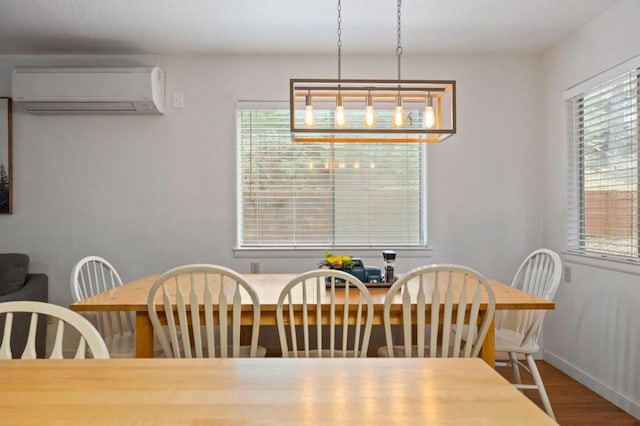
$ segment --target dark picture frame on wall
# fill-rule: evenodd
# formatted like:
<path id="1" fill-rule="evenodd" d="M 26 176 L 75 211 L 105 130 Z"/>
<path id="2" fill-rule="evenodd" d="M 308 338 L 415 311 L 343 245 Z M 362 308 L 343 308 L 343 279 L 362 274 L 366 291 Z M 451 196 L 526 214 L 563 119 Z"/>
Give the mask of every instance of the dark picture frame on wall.
<path id="1" fill-rule="evenodd" d="M 12 149 L 12 99 L 7 97 L 0 97 L 0 214 L 12 214 L 13 195 L 12 188 L 13 184 Z"/>

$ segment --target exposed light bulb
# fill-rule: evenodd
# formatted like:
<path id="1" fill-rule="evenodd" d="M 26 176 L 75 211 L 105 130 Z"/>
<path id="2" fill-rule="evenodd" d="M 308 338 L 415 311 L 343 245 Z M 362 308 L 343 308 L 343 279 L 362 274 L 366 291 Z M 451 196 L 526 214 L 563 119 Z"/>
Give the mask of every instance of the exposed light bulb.
<path id="1" fill-rule="evenodd" d="M 346 124 L 346 117 L 343 104 L 343 100 L 342 95 L 339 94 L 336 99 L 336 104 L 334 120 L 334 124 L 336 128 L 343 128 Z"/>
<path id="2" fill-rule="evenodd" d="M 305 101 L 304 126 L 309 127 L 313 127 L 315 124 L 315 119 L 312 102 L 311 97 L 310 95 L 307 95 Z"/>
<path id="3" fill-rule="evenodd" d="M 369 92 L 366 99 L 366 103 L 364 120 L 364 126 L 368 128 L 373 128 L 376 124 L 376 119 L 375 112 L 373 106 L 372 97 Z"/>
<path id="4" fill-rule="evenodd" d="M 400 96 L 397 96 L 396 101 L 395 111 L 393 117 L 393 123 L 394 127 L 399 128 L 404 126 L 405 121 L 403 111 L 402 100 Z"/>
<path id="5" fill-rule="evenodd" d="M 430 129 L 434 127 L 436 122 L 435 118 L 435 114 L 434 110 L 432 106 L 427 106 L 425 110 L 425 112 L 424 123 L 425 127 Z"/>
<path id="6" fill-rule="evenodd" d="M 368 128 L 372 128 L 375 126 L 376 122 L 375 112 L 373 108 L 373 106 L 366 106 L 365 111 L 364 125 Z"/>
<path id="7" fill-rule="evenodd" d="M 436 123 L 435 111 L 432 105 L 432 99 L 430 95 L 429 95 L 427 99 L 427 102 L 424 113 L 424 127 L 430 129 L 434 127 Z"/>

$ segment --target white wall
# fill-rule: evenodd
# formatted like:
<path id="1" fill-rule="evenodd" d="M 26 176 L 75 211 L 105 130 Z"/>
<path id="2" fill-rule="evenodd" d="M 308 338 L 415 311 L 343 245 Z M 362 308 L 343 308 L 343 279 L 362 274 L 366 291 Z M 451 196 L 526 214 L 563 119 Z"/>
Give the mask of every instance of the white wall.
<path id="1" fill-rule="evenodd" d="M 64 305 L 70 303 L 69 276 L 73 264 L 84 255 L 97 254 L 108 258 L 127 280 L 159 272 L 183 263 L 200 262 L 220 263 L 248 273 L 253 254 L 234 256 L 235 236 L 235 100 L 287 99 L 289 77 L 330 77 L 336 73 L 336 57 L 238 56 L 77 57 L 63 56 L 0 56 L 0 95 L 10 95 L 10 70 L 18 65 L 101 65 L 143 63 L 163 66 L 167 76 L 167 92 L 184 91 L 185 109 L 172 109 L 168 98 L 165 116 L 36 116 L 16 110 L 14 117 L 14 215 L 0 217 L 0 251 L 28 252 L 32 260 L 31 269 L 49 274 L 51 301 Z M 510 280 L 521 258 L 541 244 L 537 119 L 538 59 L 532 56 L 469 56 L 415 57 L 404 55 L 404 78 L 457 79 L 459 133 L 442 144 L 429 147 L 429 191 L 431 255 L 399 253 L 399 271 L 429 262 L 453 262 L 469 265 L 496 279 Z M 393 78 L 396 64 L 393 57 L 344 57 L 343 76 Z M 284 255 L 269 256 L 259 252 L 262 272 L 288 271 L 299 272 L 315 268 L 323 252 L 319 250 L 291 259 Z M 380 252 L 360 252 L 368 263 L 381 265 Z"/>
<path id="2" fill-rule="evenodd" d="M 640 267 L 627 267 L 617 272 L 606 268 L 622 268 L 618 265 L 605 262 L 593 263 L 576 256 L 564 256 L 565 265 L 572 268 L 572 282 L 561 285 L 556 302 L 556 310 L 548 314 L 545 323 L 545 359 L 557 366 L 640 419 L 640 322 L 637 317 L 640 306 Z M 626 0 L 620 3 L 546 52 L 543 57 L 541 114 L 542 122 L 542 168 L 544 201 L 544 245 L 559 251 L 566 249 L 566 216 L 565 205 L 566 183 L 566 125 L 563 98 L 564 90 L 640 53 L 640 1 Z"/>
<path id="3" fill-rule="evenodd" d="M 185 109 L 172 109 L 168 101 L 165 116 L 34 116 L 14 109 L 14 215 L 0 217 L 0 252 L 27 252 L 32 258 L 31 270 L 49 274 L 51 301 L 65 305 L 70 302 L 69 275 L 74 262 L 89 253 L 108 257 L 127 280 L 159 272 L 180 264 L 194 262 L 220 263 L 248 273 L 250 261 L 260 260 L 264 272 L 309 270 L 315 266 L 323 251 L 278 254 L 235 254 L 235 147 L 234 100 L 287 99 L 289 77 L 323 77 L 336 75 L 335 57 L 249 56 L 142 56 L 132 57 L 0 56 L 0 96 L 10 96 L 10 71 L 17 65 L 109 65 L 158 64 L 166 70 L 168 95 L 175 91 L 185 92 Z M 456 79 L 458 83 L 458 134 L 439 145 L 429 147 L 429 235 L 433 252 L 399 253 L 398 269 L 403 270 L 428 262 L 454 262 L 469 265 L 494 278 L 509 281 L 523 256 L 542 245 L 561 251 L 565 248 L 565 127 L 562 97 L 566 88 L 640 52 L 640 4 L 635 0 L 625 0 L 544 54 L 542 70 L 536 56 L 505 55 L 404 57 L 404 78 Z M 640 418 L 640 331 L 637 314 L 640 303 L 640 276 L 576 263 L 574 259 L 564 262 L 573 268 L 573 283 L 560 285 L 556 311 L 547 314 L 544 357 Z M 343 57 L 343 77 L 393 78 L 395 69 L 394 57 Z M 368 263 L 380 264 L 379 252 L 358 252 Z"/>

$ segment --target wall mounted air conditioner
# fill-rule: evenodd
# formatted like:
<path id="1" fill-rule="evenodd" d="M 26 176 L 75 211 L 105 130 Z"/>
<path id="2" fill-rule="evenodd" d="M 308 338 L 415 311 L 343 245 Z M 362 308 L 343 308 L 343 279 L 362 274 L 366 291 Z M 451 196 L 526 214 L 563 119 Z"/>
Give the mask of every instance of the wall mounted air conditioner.
<path id="1" fill-rule="evenodd" d="M 66 114 L 86 113 L 97 114 L 107 113 L 112 114 L 164 114 L 164 98 L 165 82 L 163 71 L 158 67 L 115 67 L 111 68 L 89 67 L 19 67 L 14 69 L 12 76 L 12 96 L 14 101 L 27 111 L 33 113 Z"/>

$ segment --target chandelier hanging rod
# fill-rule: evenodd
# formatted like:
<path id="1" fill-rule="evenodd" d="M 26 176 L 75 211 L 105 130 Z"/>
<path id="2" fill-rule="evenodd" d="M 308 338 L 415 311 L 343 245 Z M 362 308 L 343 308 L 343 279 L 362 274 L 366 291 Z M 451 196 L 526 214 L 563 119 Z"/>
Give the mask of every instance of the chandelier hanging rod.
<path id="1" fill-rule="evenodd" d="M 401 0 L 397 0 L 397 46 L 396 50 L 397 62 L 397 70 L 398 80 L 401 80 L 401 60 L 403 49 L 401 43 Z"/>

